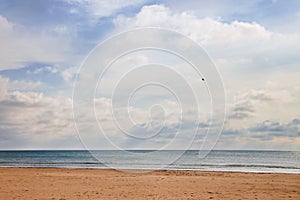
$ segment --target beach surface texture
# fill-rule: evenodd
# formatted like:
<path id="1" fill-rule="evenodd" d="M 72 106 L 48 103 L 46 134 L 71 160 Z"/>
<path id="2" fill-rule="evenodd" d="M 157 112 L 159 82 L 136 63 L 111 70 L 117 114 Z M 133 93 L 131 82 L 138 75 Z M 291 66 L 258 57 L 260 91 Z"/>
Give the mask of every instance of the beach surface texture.
<path id="1" fill-rule="evenodd" d="M 0 199 L 6 200 L 15 199 L 49 199 L 53 200 L 74 199 L 273 199 L 300 199 L 300 174 L 258 173 L 222 172 L 186 171 L 154 171 L 146 173 L 132 173 L 113 170 L 93 169 L 65 169 L 43 168 L 0 168 Z"/>

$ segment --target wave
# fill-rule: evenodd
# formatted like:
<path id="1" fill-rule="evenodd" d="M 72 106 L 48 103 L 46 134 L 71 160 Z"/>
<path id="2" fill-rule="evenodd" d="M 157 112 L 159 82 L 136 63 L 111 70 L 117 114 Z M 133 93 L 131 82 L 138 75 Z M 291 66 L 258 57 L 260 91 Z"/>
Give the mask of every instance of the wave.
<path id="1" fill-rule="evenodd" d="M 75 161 L 67 162 L 24 162 L 0 161 L 0 166 L 17 166 L 30 165 L 34 166 L 41 165 L 63 165 L 70 166 L 75 165 L 73 166 L 80 165 L 88 165 L 103 166 L 107 165 L 120 166 L 120 167 L 125 166 L 135 166 L 133 167 L 140 166 L 161 166 L 165 165 L 162 163 L 156 164 L 158 163 L 134 163 L 136 164 L 130 163 L 113 163 L 91 162 L 85 162 L 87 161 L 81 162 L 73 162 Z M 192 164 L 176 163 L 175 164 L 171 164 L 168 168 L 180 169 L 183 168 L 192 169 L 203 168 L 256 168 L 285 169 L 289 169 L 300 170 L 300 167 L 294 166 L 285 166 L 275 165 L 253 164 Z"/>
<path id="2" fill-rule="evenodd" d="M 59 164 L 63 165 L 64 164 L 69 165 L 76 164 L 74 165 L 78 164 L 85 165 L 83 164 L 92 165 L 104 165 L 103 163 L 99 162 L 1 162 L 0 160 L 0 165 L 3 164 L 16 164 L 27 165 L 25 164 L 30 165 L 30 164 L 35 165 L 40 165 L 38 164 L 43 165 L 43 164 L 46 165 L 54 165 Z"/>
<path id="3" fill-rule="evenodd" d="M 285 166 L 273 165 L 269 165 L 251 164 L 171 164 L 174 166 L 181 166 L 185 167 L 189 166 L 196 167 L 206 167 L 223 168 L 272 168 L 289 169 L 300 169 L 299 167 L 291 166 Z"/>

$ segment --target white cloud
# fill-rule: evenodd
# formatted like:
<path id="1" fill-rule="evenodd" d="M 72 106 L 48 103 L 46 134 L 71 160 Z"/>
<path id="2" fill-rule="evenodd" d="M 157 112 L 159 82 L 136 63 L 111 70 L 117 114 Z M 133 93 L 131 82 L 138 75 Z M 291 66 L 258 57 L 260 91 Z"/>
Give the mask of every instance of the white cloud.
<path id="1" fill-rule="evenodd" d="M 68 31 L 68 30 L 67 26 L 63 25 L 58 25 L 53 28 L 54 32 L 56 32 L 58 34 L 62 35 L 67 33 Z"/>
<path id="2" fill-rule="evenodd" d="M 62 78 L 63 78 L 65 82 L 70 83 L 72 81 L 78 70 L 78 68 L 76 67 L 72 67 L 68 68 L 64 70 L 60 73 Z"/>
<path id="3" fill-rule="evenodd" d="M 0 102 L 0 108 L 1 112 L 0 121 L 0 136 L 2 139 L 0 140 L 1 148 L 19 148 L 23 149 L 42 148 L 58 148 L 75 148 L 79 146 L 76 140 L 72 114 L 71 99 L 63 97 L 50 97 L 45 96 L 41 93 L 15 91 L 7 93 L 5 95 Z"/>
<path id="4" fill-rule="evenodd" d="M 263 121 L 266 120 L 278 121 L 284 123 L 288 123 L 291 119 L 295 118 L 299 118 L 299 108 L 298 106 L 300 102 L 300 89 L 296 86 L 291 86 L 282 85 L 280 86 L 268 83 L 269 84 L 262 85 L 261 88 L 237 91 L 233 94 L 233 98 L 232 103 L 228 103 L 228 117 L 226 122 L 225 129 L 238 130 L 245 129 Z"/>
<path id="5" fill-rule="evenodd" d="M 14 25 L 8 21 L 5 17 L 1 16 L 0 17 L 0 30 L 4 32 L 7 31 L 11 31 L 13 29 Z"/>
<path id="6" fill-rule="evenodd" d="M 7 86 L 9 81 L 8 79 L 1 76 L 0 77 L 0 100 L 3 98 L 6 93 L 7 89 Z"/>
<path id="7" fill-rule="evenodd" d="M 76 138 L 72 110 L 72 100 L 63 96 L 57 97 L 50 97 L 40 93 L 15 91 L 6 93 L 0 101 L 0 109 L 2 114 L 0 117 L 0 126 L 1 148 L 70 148 L 81 148 Z M 162 105 L 166 112 L 166 122 L 163 126 L 163 131 L 158 137 L 137 143 L 127 137 L 117 128 L 111 112 L 111 99 L 105 98 L 95 99 L 96 114 L 101 125 L 106 134 L 113 142 L 121 147 L 142 148 L 155 148 L 169 143 L 174 137 L 176 132 L 180 126 L 180 122 L 177 116 L 178 108 L 175 102 L 171 102 L 167 101 Z M 291 126 L 295 132 L 285 135 L 282 131 L 278 137 L 274 134 L 269 137 L 267 132 L 256 134 L 249 134 L 246 127 L 253 127 L 262 121 L 258 121 L 249 125 L 242 123 L 243 127 L 236 127 L 232 133 L 228 126 L 218 144 L 218 148 L 265 148 L 263 142 L 267 140 L 267 148 L 275 147 L 278 148 L 283 145 L 288 141 L 292 142 L 289 148 L 295 148 L 299 143 L 297 137 L 297 130 L 292 127 L 299 126 L 298 120 L 294 120 L 275 124 Z M 161 126 L 162 116 L 160 112 L 152 113 L 153 119 L 149 118 L 149 110 L 133 107 L 129 107 L 129 113 L 127 113 L 127 108 L 117 108 L 114 110 L 118 116 L 117 119 L 120 125 L 124 125 L 121 120 L 128 119 L 128 115 L 123 115 L 124 113 L 130 114 L 134 123 L 127 127 L 122 126 L 135 136 L 147 136 L 155 131 Z M 105 143 L 105 139 L 99 134 L 99 130 L 94 120 L 95 115 L 89 116 L 85 115 L 77 116 L 81 124 L 81 137 L 89 138 L 84 142 L 90 142 L 88 146 L 93 145 L 93 141 L 101 141 L 103 146 L 96 146 L 96 148 L 106 148 Z M 195 126 L 196 120 L 187 117 L 188 121 L 182 121 L 180 132 L 181 136 L 176 140 L 172 147 L 179 148 L 183 145 L 191 141 L 193 133 L 191 131 Z M 264 128 L 269 131 L 274 128 L 274 122 L 269 125 L 264 122 Z M 254 99 L 257 99 L 256 92 L 249 92 Z M 201 140 L 197 141 L 194 146 L 198 149 Z M 262 101 L 269 101 L 269 98 L 263 98 Z M 186 117 L 190 113 L 181 113 Z"/>
<path id="8" fill-rule="evenodd" d="M 135 6 L 140 5 L 146 1 L 144 0 L 131 0 L 133 1 L 127 0 L 100 0 L 102 1 L 94 0 L 66 0 L 71 4 L 78 5 L 84 7 L 82 8 L 86 9 L 87 13 L 93 17 L 97 17 L 95 18 L 102 17 L 110 16 L 112 15 L 124 8 L 131 6 Z M 74 8 L 70 10 L 71 13 L 75 13 L 78 11 Z"/>
<path id="9" fill-rule="evenodd" d="M 169 28 L 180 32 L 203 44 L 208 44 L 222 42 L 231 42 L 243 40 L 245 41 L 245 39 L 250 40 L 259 38 L 264 39 L 270 38 L 272 35 L 272 33 L 268 31 L 262 26 L 254 22 L 250 23 L 235 21 L 228 23 L 224 23 L 214 19 L 210 18 L 205 18 L 199 19 L 194 15 L 190 13 L 186 12 L 177 13 L 172 11 L 168 8 L 163 5 L 152 5 L 150 6 L 144 6 L 141 10 L 135 17 L 129 18 L 121 15 L 116 18 L 114 22 L 117 27 L 121 29 L 127 28 L 128 29 L 136 27 L 160 27 Z"/>
<path id="10" fill-rule="evenodd" d="M 274 149 L 289 150 L 299 150 L 300 138 L 300 134 L 299 119 L 293 119 L 293 118 L 285 122 L 276 121 L 268 120 L 259 121 L 249 126 L 243 126 L 242 128 L 234 129 L 226 129 L 218 142 L 217 147 L 219 149 L 263 149 L 270 150 Z"/>
<path id="11" fill-rule="evenodd" d="M 38 32 L 34 32 L 27 29 L 19 25 L 13 24 L 4 17 L 0 16 L 0 44 L 1 42 L 0 51 L 0 69 L 9 69 L 21 67 L 28 63 L 37 62 L 45 62 L 49 63 L 64 62 L 71 58 L 71 50 L 69 37 L 59 37 L 56 35 L 49 34 L 42 30 Z"/>
<path id="12" fill-rule="evenodd" d="M 42 83 L 40 82 L 23 81 L 21 81 L 23 80 L 13 80 L 15 81 L 10 81 L 9 86 L 6 88 L 11 91 L 17 90 L 24 91 L 33 90 L 38 88 L 42 86 Z"/>
<path id="13" fill-rule="evenodd" d="M 37 93 L 29 92 L 25 93 L 17 91 L 13 91 L 15 92 L 7 93 L 5 97 L 2 101 L 5 105 L 21 105 L 28 106 L 39 105 L 39 106 L 48 105 L 43 103 L 42 104 L 43 94 L 41 93 Z"/>
<path id="14" fill-rule="evenodd" d="M 59 72 L 58 67 L 54 66 L 42 66 L 44 67 L 40 67 L 33 70 L 27 70 L 27 72 L 25 73 L 31 74 L 31 73 L 36 75 L 42 73 L 50 73 L 54 74 Z"/>
<path id="15" fill-rule="evenodd" d="M 41 86 L 43 84 L 40 82 L 35 82 L 19 80 L 13 80 L 13 81 L 5 77 L 1 76 L 0 77 L 0 100 L 2 95 L 2 98 L 7 92 L 14 91 L 26 91 L 35 89 Z"/>
<path id="16" fill-rule="evenodd" d="M 192 13 L 186 12 L 175 12 L 163 5 L 144 6 L 134 17 L 127 17 L 121 14 L 113 21 L 118 30 L 126 30 L 138 27 L 160 27 L 175 30 L 189 37 L 205 47 L 210 55 L 216 62 L 220 68 L 225 67 L 227 68 L 231 66 L 238 67 L 272 67 L 286 63 L 290 64 L 299 62 L 300 42 L 300 35 L 294 34 L 282 34 L 269 31 L 263 26 L 255 22 L 243 22 L 239 21 L 225 22 L 216 19 L 208 18 L 199 18 Z"/>

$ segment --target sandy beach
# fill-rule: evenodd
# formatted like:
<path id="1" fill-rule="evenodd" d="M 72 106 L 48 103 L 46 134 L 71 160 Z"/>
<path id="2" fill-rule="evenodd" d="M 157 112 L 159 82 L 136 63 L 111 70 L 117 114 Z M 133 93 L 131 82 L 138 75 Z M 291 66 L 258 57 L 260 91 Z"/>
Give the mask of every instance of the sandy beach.
<path id="1" fill-rule="evenodd" d="M 147 173 L 129 173 L 112 170 L 84 169 L 67 169 L 23 168 L 0 168 L 0 199 L 49 199 L 53 200 L 74 199 L 300 199 L 300 175 L 294 174 L 274 174 L 252 173 L 221 172 L 181 171 L 155 171 Z"/>

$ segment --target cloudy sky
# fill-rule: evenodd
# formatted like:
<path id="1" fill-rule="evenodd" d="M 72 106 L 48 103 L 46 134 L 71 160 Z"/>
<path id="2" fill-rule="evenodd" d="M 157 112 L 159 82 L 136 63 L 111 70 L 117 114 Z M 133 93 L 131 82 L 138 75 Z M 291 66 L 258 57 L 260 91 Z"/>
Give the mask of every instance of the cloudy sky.
<path id="1" fill-rule="evenodd" d="M 300 2 L 296 0 L 264 0 L 242 1 L 229 0 L 219 1 L 183 1 L 159 0 L 155 1 L 137 0 L 130 1 L 122 0 L 66 0 L 62 1 L 50 0 L 0 0 L 0 149 L 83 149 L 74 124 L 72 101 L 73 85 L 80 66 L 85 58 L 96 45 L 115 34 L 142 27 L 157 27 L 175 31 L 193 40 L 204 48 L 218 70 L 222 78 L 226 97 L 226 117 L 222 133 L 215 147 L 217 149 L 251 149 L 300 150 Z M 106 75 L 101 88 L 97 88 L 95 100 L 96 116 L 102 125 L 106 135 L 120 148 L 160 148 L 176 139 L 170 148 L 183 148 L 194 138 L 193 148 L 199 148 L 203 139 L 201 130 L 207 130 L 212 123 L 204 115 L 210 112 L 209 100 L 204 88 L 198 87 L 197 95 L 201 94 L 202 102 L 200 121 L 196 120 L 199 114 L 190 102 L 191 98 L 186 91 L 182 91 L 182 86 L 169 71 L 157 70 L 153 66 L 152 71 L 140 76 L 144 71 L 135 71 L 123 80 L 121 76 L 135 65 L 140 66 L 151 63 L 158 63 L 171 66 L 188 79 L 193 86 L 199 84 L 199 80 L 184 62 L 162 52 L 143 51 L 134 53 L 118 60 Z M 132 105 L 117 104 L 122 100 L 127 100 L 127 87 L 134 89 L 132 81 L 144 80 L 150 77 L 172 83 L 182 96 L 189 97 L 182 103 L 183 109 L 179 109 L 176 99 L 160 87 L 152 88 L 143 88 L 144 92 L 135 97 Z M 94 146 L 99 149 L 109 148 L 99 130 L 94 128 L 95 121 L 82 113 L 79 117 L 82 122 L 79 129 L 80 134 L 88 134 L 90 144 L 85 146 Z M 120 91 L 116 97 L 109 96 L 112 82 L 126 81 L 115 89 Z M 152 138 L 138 142 L 128 139 L 123 130 L 132 136 Z M 199 137 L 192 138 L 197 122 L 200 123 Z M 117 105 L 113 118 L 110 112 L 113 101 Z M 160 127 L 164 132 L 156 137 L 151 137 Z M 128 122 L 128 110 L 131 114 L 130 119 L 132 124 Z M 149 123 L 149 107 L 151 118 Z M 181 132 L 177 138 L 175 134 Z"/>

